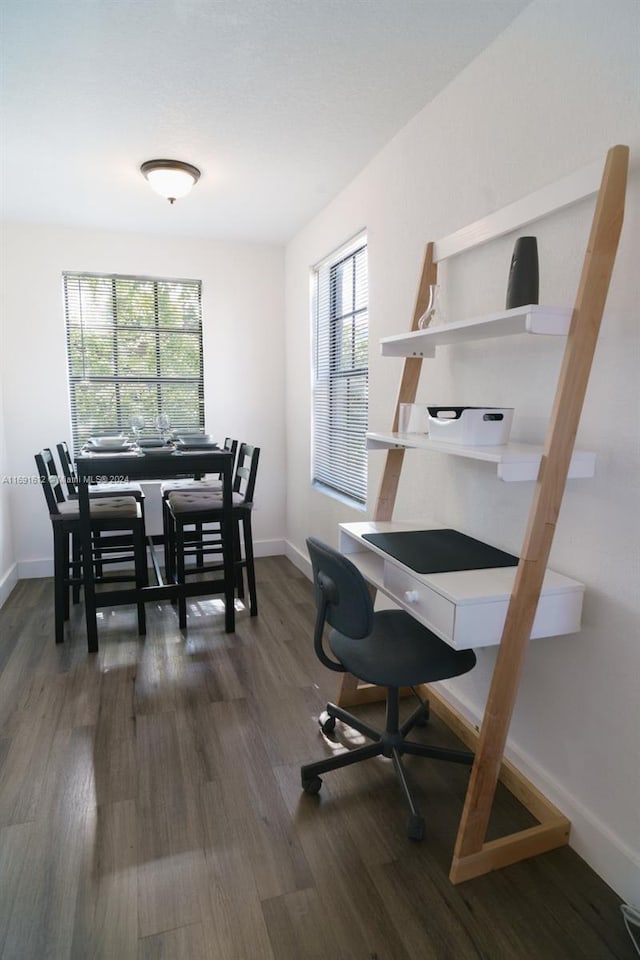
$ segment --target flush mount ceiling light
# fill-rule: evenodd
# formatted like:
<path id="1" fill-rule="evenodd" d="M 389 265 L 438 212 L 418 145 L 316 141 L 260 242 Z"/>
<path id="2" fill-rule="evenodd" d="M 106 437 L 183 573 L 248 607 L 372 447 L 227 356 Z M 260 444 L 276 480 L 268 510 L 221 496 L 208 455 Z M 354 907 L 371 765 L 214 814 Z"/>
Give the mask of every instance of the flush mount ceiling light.
<path id="1" fill-rule="evenodd" d="M 179 161 L 166 159 L 154 159 L 141 164 L 140 171 L 148 181 L 153 190 L 173 204 L 175 200 L 188 194 L 201 175 L 200 170 L 191 164 Z"/>

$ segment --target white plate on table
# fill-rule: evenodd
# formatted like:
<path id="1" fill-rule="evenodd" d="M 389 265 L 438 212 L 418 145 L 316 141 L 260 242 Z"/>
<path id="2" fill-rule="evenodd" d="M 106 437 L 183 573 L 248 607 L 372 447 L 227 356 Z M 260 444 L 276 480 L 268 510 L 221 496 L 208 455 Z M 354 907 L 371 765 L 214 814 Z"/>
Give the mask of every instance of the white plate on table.
<path id="1" fill-rule="evenodd" d="M 158 455 L 165 456 L 169 454 L 173 454 L 175 451 L 174 446 L 162 446 L 146 447 L 141 449 L 142 454 L 145 456 L 156 456 Z"/>
<path id="2" fill-rule="evenodd" d="M 116 444 L 129 442 L 129 436 L 122 433 L 109 435 L 99 435 L 93 436 L 88 439 L 88 442 L 95 444 L 96 446 L 100 446 L 104 445 L 109 446 Z"/>
<path id="3" fill-rule="evenodd" d="M 220 448 L 217 442 L 203 438 L 197 438 L 185 438 L 177 441 L 176 444 L 177 449 L 187 452 L 188 451 L 199 451 L 216 450 Z"/>
<path id="4" fill-rule="evenodd" d="M 166 442 L 160 439 L 141 439 L 138 441 L 138 445 L 141 450 L 153 449 L 158 448 L 164 448 L 164 450 L 168 446 Z"/>
<path id="5" fill-rule="evenodd" d="M 89 451 L 106 453 L 109 452 L 121 452 L 131 450 L 133 445 L 127 440 L 120 439 L 116 441 L 114 440 L 107 442 L 103 439 L 97 440 L 93 438 L 86 442 L 85 448 Z"/>

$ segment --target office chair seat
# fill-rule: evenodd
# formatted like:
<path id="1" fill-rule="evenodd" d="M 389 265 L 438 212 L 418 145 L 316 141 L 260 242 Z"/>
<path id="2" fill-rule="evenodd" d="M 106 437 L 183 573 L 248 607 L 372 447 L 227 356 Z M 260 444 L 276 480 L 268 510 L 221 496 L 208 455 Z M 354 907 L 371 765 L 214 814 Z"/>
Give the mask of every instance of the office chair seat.
<path id="1" fill-rule="evenodd" d="M 335 630 L 329 633 L 329 646 L 346 671 L 365 682 L 383 686 L 404 687 L 456 677 L 469 671 L 475 664 L 475 654 L 470 650 L 456 651 L 404 611 L 398 610 L 387 610 L 374 613 L 372 630 L 363 644 L 362 639 L 350 637 Z"/>
<path id="2" fill-rule="evenodd" d="M 312 564 L 317 611 L 314 640 L 315 652 L 321 662 L 331 670 L 350 673 L 359 680 L 386 688 L 386 721 L 384 730 L 376 730 L 356 716 L 332 703 L 327 704 L 325 715 L 320 717 L 321 732 L 331 736 L 339 720 L 370 739 L 372 743 L 329 756 L 301 767 L 302 789 L 309 794 L 317 794 L 322 785 L 321 774 L 378 756 L 391 757 L 409 812 L 407 834 L 410 839 L 421 840 L 424 832 L 424 823 L 411 794 L 402 760 L 404 754 L 468 764 L 473 761 L 473 754 L 467 751 L 444 748 L 407 739 L 407 734 L 427 717 L 428 703 L 420 699 L 420 705 L 401 725 L 399 719 L 399 689 L 463 675 L 475 666 L 476 658 L 472 650 L 455 650 L 405 612 L 398 610 L 375 611 L 366 581 L 351 560 L 315 538 L 308 538 L 307 544 Z M 325 625 L 329 625 L 328 647 L 335 660 L 324 649 Z"/>

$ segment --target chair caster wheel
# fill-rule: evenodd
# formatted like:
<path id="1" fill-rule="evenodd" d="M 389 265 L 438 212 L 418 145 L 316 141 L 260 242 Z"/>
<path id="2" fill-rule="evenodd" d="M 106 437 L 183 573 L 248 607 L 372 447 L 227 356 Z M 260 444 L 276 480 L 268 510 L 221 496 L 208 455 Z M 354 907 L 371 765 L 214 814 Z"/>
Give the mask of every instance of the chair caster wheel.
<path id="1" fill-rule="evenodd" d="M 407 835 L 410 840 L 421 841 L 424 836 L 424 818 L 415 815 L 409 817 L 407 825 Z"/>
<path id="2" fill-rule="evenodd" d="M 316 776 L 308 779 L 302 778 L 302 788 L 304 792 L 310 795 L 317 795 L 321 789 L 322 781 L 320 777 Z"/>
<path id="3" fill-rule="evenodd" d="M 321 717 L 319 721 L 320 726 L 322 733 L 326 735 L 330 735 L 334 733 L 336 725 L 336 718 L 329 715 L 325 713 Z M 323 716 L 326 719 L 322 719 Z"/>

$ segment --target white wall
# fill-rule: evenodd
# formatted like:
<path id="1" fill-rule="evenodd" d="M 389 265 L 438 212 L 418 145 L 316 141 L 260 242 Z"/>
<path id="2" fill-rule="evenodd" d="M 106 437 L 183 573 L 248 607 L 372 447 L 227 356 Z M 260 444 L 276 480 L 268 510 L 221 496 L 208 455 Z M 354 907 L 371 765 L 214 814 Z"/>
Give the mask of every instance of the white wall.
<path id="1" fill-rule="evenodd" d="M 283 399 L 284 395 L 283 302 L 283 248 L 276 246 L 197 239 L 177 239 L 49 226 L 4 224 L 2 315 L 4 328 L 1 371 L 4 388 L 6 443 L 6 473 L 17 476 L 35 475 L 34 452 L 71 437 L 61 276 L 63 270 L 71 270 L 201 279 L 203 283 L 203 342 L 205 361 L 205 418 L 208 431 L 218 437 L 233 436 L 261 447 L 254 529 L 256 554 L 282 553 L 285 528 Z M 42 576 L 51 574 L 51 532 L 42 492 L 38 486 L 11 485 L 0 490 L 0 498 L 9 491 L 14 550 L 20 577 Z M 157 489 L 148 486 L 147 513 L 150 532 L 161 532 Z M 12 559 L 1 555 L 0 581 Z"/>
<path id="2" fill-rule="evenodd" d="M 3 388 L 2 377 L 0 372 L 0 607 L 4 603 L 17 581 L 17 565 L 14 558 L 12 534 L 10 518 L 10 492 L 9 477 L 7 467 L 7 454 L 5 437 Z M 3 339 L 0 331 L 0 357 L 4 351 Z"/>
<path id="3" fill-rule="evenodd" d="M 640 140 L 637 45 L 640 6 L 634 1 L 536 0 L 474 63 L 404 128 L 343 192 L 288 245 L 286 261 L 287 438 L 288 464 L 287 524 L 290 556 L 304 568 L 305 536 L 312 534 L 337 544 L 337 523 L 363 517 L 310 488 L 310 382 L 309 267 L 363 227 L 368 230 L 370 279 L 370 429 L 390 429 L 402 362 L 379 357 L 378 338 L 409 329 L 426 240 L 436 239 L 595 160 L 603 160 L 608 146 L 620 142 L 632 145 L 632 169 L 625 224 L 577 444 L 599 452 L 596 479 L 569 483 L 555 538 L 551 566 L 587 584 L 583 630 L 575 636 L 537 640 L 530 646 L 509 742 L 509 755 L 573 821 L 572 844 L 621 895 L 640 903 L 640 791 L 638 686 L 640 647 L 637 589 L 638 561 L 638 250 L 640 246 L 638 163 Z M 513 439 L 542 441 L 563 345 L 519 337 L 446 349 L 424 366 L 418 399 L 425 402 L 516 406 Z M 406 455 L 395 518 L 442 522 L 517 553 L 522 540 L 533 484 L 502 484 L 488 465 L 415 452 Z M 539 238 L 542 303 L 573 304 L 593 210 L 592 200 L 527 229 Z M 503 308 L 513 235 L 458 258 L 440 272 L 450 319 L 476 315 Z M 496 654 L 483 649 L 475 672 L 447 685 L 450 697 L 475 719 L 481 716 Z M 385 454 L 370 454 L 369 512 L 373 507 Z"/>

